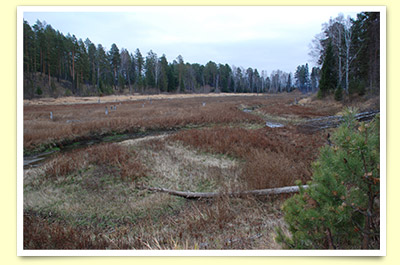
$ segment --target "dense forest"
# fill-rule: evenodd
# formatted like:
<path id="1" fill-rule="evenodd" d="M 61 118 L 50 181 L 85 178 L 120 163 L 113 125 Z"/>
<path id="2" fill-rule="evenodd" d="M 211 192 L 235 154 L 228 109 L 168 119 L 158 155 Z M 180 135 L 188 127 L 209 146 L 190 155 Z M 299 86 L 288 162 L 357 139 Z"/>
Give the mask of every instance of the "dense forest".
<path id="1" fill-rule="evenodd" d="M 186 62 L 181 55 L 170 63 L 164 54 L 160 57 L 151 50 L 144 56 L 138 48 L 132 53 L 114 43 L 108 51 L 102 44 L 94 44 L 87 37 L 84 41 L 69 33 L 65 36 L 49 24 L 38 20 L 32 27 L 25 19 L 23 24 L 24 74 L 24 98 L 47 96 L 53 97 L 74 95 L 79 96 L 137 93 L 143 94 L 172 92 L 177 93 L 224 92 L 239 93 L 267 93 L 290 92 L 297 88 L 303 92 L 317 92 L 320 97 L 333 93 L 338 101 L 345 95 L 353 94 L 379 93 L 380 65 L 380 15 L 376 12 L 364 12 L 358 14 L 356 19 L 346 18 L 341 15 L 322 25 L 322 32 L 315 36 L 310 45 L 310 54 L 318 63 L 318 67 L 313 67 L 310 72 L 308 64 L 298 66 L 294 74 L 278 70 L 272 71 L 269 76 L 265 70 L 232 66 L 211 61 L 204 65 Z"/>

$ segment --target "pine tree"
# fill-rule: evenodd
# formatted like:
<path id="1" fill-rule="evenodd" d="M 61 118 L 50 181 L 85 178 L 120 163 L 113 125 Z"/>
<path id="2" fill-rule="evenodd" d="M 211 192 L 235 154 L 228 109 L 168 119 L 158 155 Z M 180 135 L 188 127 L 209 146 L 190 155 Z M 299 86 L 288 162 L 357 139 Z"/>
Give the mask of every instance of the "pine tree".
<path id="1" fill-rule="evenodd" d="M 216 62 L 210 61 L 205 65 L 204 72 L 204 77 L 206 81 L 206 84 L 212 87 L 216 88 L 216 80 L 218 69 Z"/>
<path id="2" fill-rule="evenodd" d="M 168 92 L 172 92 L 176 90 L 178 82 L 178 76 L 176 68 L 177 68 L 176 64 L 176 61 L 174 61 L 175 63 L 173 63 L 169 64 L 167 69 L 168 87 Z"/>
<path id="3" fill-rule="evenodd" d="M 134 58 L 136 62 L 136 67 L 137 67 L 136 71 L 137 75 L 136 80 L 136 86 L 141 88 L 141 92 L 143 95 L 143 79 L 142 75 L 144 66 L 144 59 L 138 47 L 135 52 L 135 54 Z"/>
<path id="4" fill-rule="evenodd" d="M 286 86 L 286 90 L 287 92 L 291 92 L 292 91 L 292 87 L 291 74 L 290 75 L 289 73 L 287 82 Z"/>
<path id="5" fill-rule="evenodd" d="M 130 68 L 132 64 L 131 59 L 131 57 L 127 49 L 122 48 L 120 53 L 121 63 L 121 71 L 120 75 L 122 76 L 125 81 L 125 83 L 119 86 L 121 87 L 125 87 L 126 83 L 125 85 L 126 81 L 128 83 L 129 93 L 131 94 L 132 92 L 131 85 Z M 121 79 L 120 76 L 119 79 Z"/>
<path id="6" fill-rule="evenodd" d="M 178 68 L 178 93 L 182 91 L 184 87 L 183 80 L 184 73 L 185 69 L 185 66 L 183 58 L 181 55 L 178 55 L 177 59 L 178 65 L 177 70 Z"/>
<path id="7" fill-rule="evenodd" d="M 121 61 L 120 53 L 118 48 L 116 44 L 114 42 L 111 47 L 111 49 L 109 53 L 109 59 L 113 69 L 113 75 L 114 85 L 116 89 L 119 73 L 119 72 Z"/>
<path id="8" fill-rule="evenodd" d="M 167 74 L 168 70 L 168 62 L 166 57 L 164 53 L 159 60 L 160 68 L 160 78 L 159 87 L 162 92 L 166 92 L 168 89 L 168 78 Z"/>
<path id="9" fill-rule="evenodd" d="M 108 63 L 106 52 L 104 48 L 100 43 L 97 47 L 96 55 L 97 67 L 97 84 L 98 88 L 101 93 L 106 92 L 106 88 L 104 87 L 108 84 L 105 83 L 107 79 L 107 74 L 109 71 L 110 66 Z"/>
<path id="10" fill-rule="evenodd" d="M 145 61 L 144 67 L 145 71 L 145 78 L 146 84 L 148 87 L 149 88 L 156 88 L 157 82 L 157 77 L 156 66 L 158 62 L 157 54 L 150 50 L 147 55 Z"/>
<path id="11" fill-rule="evenodd" d="M 353 112 L 347 111 L 344 122 L 331 137 L 332 144 L 321 149 L 319 158 L 313 165 L 313 176 L 308 189 L 301 188 L 300 193 L 290 198 L 284 203 L 283 210 L 291 237 L 285 236 L 281 230 L 277 230 L 277 241 L 287 248 L 300 249 L 364 249 L 379 248 L 379 193 L 380 189 L 379 150 L 379 114 L 370 124 L 356 122 Z"/>
<path id="12" fill-rule="evenodd" d="M 78 42 L 77 59 L 76 63 L 77 79 L 77 88 L 80 93 L 85 92 L 84 95 L 88 91 L 82 91 L 82 84 L 86 83 L 88 79 L 89 75 L 90 64 L 88 55 L 84 42 L 80 38 Z"/>
<path id="13" fill-rule="evenodd" d="M 309 70 L 308 64 L 306 64 L 304 65 L 298 66 L 295 73 L 296 84 L 302 93 L 306 93 L 310 91 L 311 87 L 311 84 Z"/>
<path id="14" fill-rule="evenodd" d="M 313 67 L 312 70 L 310 77 L 311 87 L 312 92 L 314 93 L 317 89 L 319 87 L 320 77 L 320 69 L 317 67 Z"/>
<path id="15" fill-rule="evenodd" d="M 90 68 L 89 73 L 89 80 L 92 86 L 96 84 L 96 46 L 87 38 L 85 41 L 86 49 L 87 49 Z"/>

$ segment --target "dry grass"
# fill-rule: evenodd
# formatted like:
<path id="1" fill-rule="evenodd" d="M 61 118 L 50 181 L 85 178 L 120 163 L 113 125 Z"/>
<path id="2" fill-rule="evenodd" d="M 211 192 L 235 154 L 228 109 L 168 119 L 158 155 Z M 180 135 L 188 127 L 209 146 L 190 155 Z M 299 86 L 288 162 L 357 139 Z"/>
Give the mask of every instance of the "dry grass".
<path id="1" fill-rule="evenodd" d="M 76 97 L 72 96 L 68 97 L 52 98 L 41 98 L 30 100 L 24 100 L 24 105 L 58 105 L 79 104 L 83 104 L 98 103 L 98 99 L 103 103 L 112 103 L 124 101 L 139 101 L 153 99 L 151 100 L 166 99 L 188 99 L 193 98 L 216 97 L 220 98 L 225 97 L 236 96 L 235 94 L 229 93 L 209 93 L 207 94 L 166 94 L 144 95 L 135 94 L 133 95 L 112 95 L 97 97 Z M 258 95 L 249 93 L 241 95 L 251 97 Z"/>
<path id="2" fill-rule="evenodd" d="M 195 149 L 186 147 L 178 143 L 167 141 L 168 135 L 161 135 L 163 136 L 147 137 L 140 139 L 130 140 L 120 143 L 135 149 L 143 162 L 150 170 L 150 174 L 152 178 L 143 179 L 142 184 L 148 186 L 153 186 L 181 190 L 204 191 L 222 191 L 227 189 L 231 190 L 237 185 L 240 163 L 227 157 L 213 155 L 200 152 Z"/>
<path id="3" fill-rule="evenodd" d="M 266 201 L 262 201 L 251 199 L 231 199 L 222 198 L 212 202 L 187 202 L 183 208 L 171 214 L 161 216 L 155 220 L 149 216 L 134 223 L 127 222 L 110 230 L 69 225 L 63 221 L 55 221 L 47 217 L 41 217 L 28 212 L 24 213 L 24 249 L 148 249 L 153 250 L 170 249 L 174 250 L 185 249 L 280 249 L 279 245 L 274 241 L 276 227 L 281 227 L 285 232 L 286 228 L 279 209 L 282 200 L 272 198 Z"/>
<path id="4" fill-rule="evenodd" d="M 209 129 L 181 131 L 168 138 L 173 141 L 178 141 L 202 150 L 206 152 L 222 154 L 245 160 L 240 177 L 247 183 L 246 188 L 253 189 L 260 189 L 293 185 L 296 180 L 308 181 L 311 176 L 311 163 L 316 157 L 318 148 L 324 144 L 323 133 L 317 133 L 309 135 L 298 133 L 294 128 L 267 128 L 252 130 L 241 128 L 214 127 Z"/>
<path id="5" fill-rule="evenodd" d="M 145 175 L 147 170 L 138 160 L 138 156 L 136 152 L 118 144 L 111 143 L 111 144 L 108 143 L 82 149 L 68 153 L 62 153 L 57 155 L 57 156 L 47 163 L 45 174 L 46 178 L 56 178 L 59 176 L 65 176 L 70 174 L 89 165 L 96 165 L 101 167 L 105 170 L 107 170 L 111 173 L 117 174 L 124 180 L 130 179 L 132 181 Z"/>
<path id="6" fill-rule="evenodd" d="M 62 238 L 69 236 L 74 237 L 73 227 L 85 234 L 92 234 L 95 241 L 91 243 L 95 246 L 103 244 L 104 248 L 120 249 L 133 248 L 157 248 L 155 242 L 161 242 L 162 248 L 197 248 L 194 240 L 189 247 L 178 237 L 172 237 L 165 241 L 166 229 L 159 226 L 163 224 L 168 225 L 168 235 L 178 235 L 181 228 L 170 218 L 185 211 L 181 216 L 188 224 L 196 221 L 195 217 L 186 214 L 193 211 L 194 207 L 200 207 L 180 199 L 164 194 L 150 193 L 138 190 L 136 185 L 145 185 L 169 187 L 193 190 L 225 190 L 229 182 L 235 183 L 237 165 L 235 161 L 222 157 L 212 156 L 175 144 L 171 144 L 165 141 L 165 136 L 151 136 L 143 139 L 130 140 L 117 144 L 111 144 L 77 151 L 74 156 L 65 153 L 64 160 L 73 165 L 71 170 L 53 170 L 58 167 L 56 161 L 63 161 L 61 155 L 40 169 L 31 170 L 24 178 L 24 209 L 26 213 L 32 213 L 41 217 L 29 223 L 35 232 L 25 234 L 26 248 L 35 248 L 56 246 L 58 241 L 62 242 Z M 124 155 L 116 155 L 116 159 L 110 162 L 103 158 L 109 149 L 113 151 L 116 147 L 129 151 L 132 157 L 138 158 L 142 167 L 148 169 L 145 176 L 132 180 L 120 178 L 115 165 L 126 159 Z M 68 243 L 64 248 L 73 248 L 87 245 L 84 235 L 80 244 L 72 245 Z M 39 233 L 52 233 L 47 241 L 40 237 Z M 223 209 L 219 206 L 218 213 L 223 214 Z M 50 177 L 49 172 L 58 172 Z M 81 160 L 85 162 L 75 167 Z M 218 220 L 224 221 L 221 214 Z M 66 163 L 59 163 L 62 168 Z M 207 210 L 205 204 L 202 209 Z M 103 237 L 96 237 L 100 233 Z"/>
<path id="7" fill-rule="evenodd" d="M 271 199 L 267 201 L 259 201 L 252 199 L 234 199 L 221 198 L 211 202 L 191 202 L 180 212 L 175 215 L 167 216 L 156 223 L 152 222 L 146 222 L 138 223 L 138 235 L 143 243 L 137 247 L 148 249 L 280 249 L 280 247 L 274 240 L 276 227 L 280 227 L 286 231 L 282 216 L 279 213 L 280 200 Z M 124 236 L 129 236 L 128 232 Z"/>
<path id="8" fill-rule="evenodd" d="M 294 104 L 294 102 L 290 102 L 274 101 L 271 105 L 262 107 L 258 110 L 262 113 L 267 113 L 270 115 L 276 115 L 284 117 L 290 117 L 311 118 L 317 117 L 334 115 L 343 108 L 343 104 L 339 102 L 335 101 L 324 101 L 308 98 L 299 101 L 298 104 Z"/>
<path id="9" fill-rule="evenodd" d="M 93 104 L 58 105 L 24 105 L 24 150 L 36 149 L 42 145 L 49 145 L 54 144 L 61 145 L 79 139 L 86 139 L 91 137 L 116 133 L 131 133 L 147 131 L 178 129 L 187 126 L 200 126 L 210 124 L 247 123 L 264 123 L 260 117 L 243 112 L 237 108 L 238 104 L 244 101 L 259 101 L 261 97 L 237 97 L 219 98 L 212 97 L 208 98 L 198 98 L 143 101 L 133 101 L 111 104 L 107 103 Z M 116 105 L 117 110 L 109 110 L 112 105 Z M 105 116 L 105 107 L 108 107 L 109 114 Z M 50 112 L 53 112 L 53 120 L 50 120 Z M 205 102 L 205 107 L 201 104 Z"/>
<path id="10" fill-rule="evenodd" d="M 29 102 L 24 106 L 24 150 L 40 149 L 44 146 L 69 144 L 79 139 L 88 139 L 118 133 L 157 132 L 178 130 L 177 132 L 125 141 L 118 144 L 102 144 L 58 154 L 39 168 L 27 170 L 24 176 L 24 248 L 29 249 L 280 249 L 274 240 L 276 226 L 286 230 L 281 214 L 280 207 L 285 198 L 281 196 L 260 199 L 250 198 L 221 198 L 210 201 L 190 201 L 165 194 L 148 192 L 137 188 L 142 185 L 194 191 L 232 191 L 267 188 L 291 185 L 298 179 L 305 183 L 311 176 L 311 163 L 316 157 L 318 148 L 326 142 L 326 132 L 314 132 L 305 134 L 298 130 L 296 123 L 315 116 L 333 115 L 340 111 L 341 105 L 334 102 L 323 103 L 315 99 L 303 100 L 301 94 L 282 94 L 278 95 L 215 97 L 197 97 L 158 99 L 138 99 L 122 102 L 94 103 L 90 100 L 73 104 L 61 105 L 62 100 L 40 104 Z M 285 126 L 281 128 L 265 128 L 266 118 L 282 122 Z M 48 118 L 51 110 L 54 116 L 53 122 Z M 107 106 L 110 113 L 106 116 L 103 109 Z M 251 113 L 243 112 L 244 108 L 253 109 Z M 116 104 L 117 110 L 110 110 L 110 106 Z M 295 97 L 300 104 L 294 106 Z"/>
<path id="11" fill-rule="evenodd" d="M 61 222 L 51 222 L 28 212 L 24 213 L 24 241 L 23 243 L 24 249 L 47 249 L 51 250 L 70 249 L 106 249 L 110 243 L 102 236 L 100 232 L 94 233 L 94 231 L 89 231 L 72 226 L 64 224 Z"/>

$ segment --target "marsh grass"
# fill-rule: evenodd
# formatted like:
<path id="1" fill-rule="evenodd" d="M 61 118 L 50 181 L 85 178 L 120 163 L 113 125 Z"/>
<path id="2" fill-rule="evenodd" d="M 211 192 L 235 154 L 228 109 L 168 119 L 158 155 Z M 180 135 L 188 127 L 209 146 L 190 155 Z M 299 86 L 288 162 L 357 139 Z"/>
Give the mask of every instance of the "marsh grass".
<path id="1" fill-rule="evenodd" d="M 52 233 L 43 244 L 43 248 L 58 246 L 64 237 L 74 237 L 73 227 L 93 235 L 92 245 L 88 245 L 84 236 L 82 242 L 75 245 L 67 243 L 64 248 L 77 248 L 81 246 L 113 248 L 157 248 L 157 243 L 164 248 L 181 248 L 187 243 L 189 248 L 198 248 L 197 241 L 189 240 L 184 242 L 178 237 L 171 237 L 179 234 L 180 228 L 174 225 L 170 218 L 189 208 L 193 210 L 196 206 L 186 200 L 165 194 L 151 193 L 136 188 L 143 185 L 200 191 L 215 191 L 230 190 L 238 186 L 238 170 L 236 162 L 223 156 L 207 154 L 166 141 L 164 136 L 145 137 L 147 138 L 127 141 L 117 144 L 106 144 L 77 151 L 71 154 L 60 154 L 41 169 L 36 169 L 35 172 L 26 173 L 24 183 L 24 211 L 29 218 L 25 225 L 40 233 Z M 120 166 L 124 165 L 133 160 L 135 166 L 138 162 L 142 171 L 136 170 L 129 175 L 141 173 L 135 177 L 123 177 Z M 40 248 L 38 241 L 45 240 L 32 232 L 25 234 L 26 248 Z M 221 206 L 216 210 L 219 214 L 224 214 Z M 159 225 L 168 224 L 168 231 Z M 225 219 L 220 215 L 218 221 L 223 223 Z M 44 224 L 42 231 L 37 224 Z M 125 228 L 126 238 L 121 235 Z M 169 235 L 166 242 L 164 231 Z M 187 223 L 195 222 L 188 218 Z M 111 153 L 114 159 L 108 158 Z M 206 205 L 202 209 L 206 212 Z"/>
<path id="2" fill-rule="evenodd" d="M 172 141 L 176 141 L 181 143 L 210 153 L 227 155 L 243 161 L 241 169 L 240 177 L 244 182 L 244 187 L 251 189 L 260 189 L 278 187 L 293 185 L 296 180 L 302 180 L 304 183 L 310 179 L 311 175 L 311 163 L 318 153 L 314 152 L 324 143 L 322 134 L 306 135 L 297 132 L 290 128 L 267 128 L 252 130 L 241 128 L 216 127 L 208 129 L 181 131 L 168 137 Z"/>
<path id="3" fill-rule="evenodd" d="M 126 222 L 111 229 L 95 228 L 97 227 L 71 225 L 63 220 L 56 220 L 28 212 L 24 214 L 24 249 L 148 249 L 153 250 L 216 249 L 280 249 L 279 245 L 274 241 L 276 226 L 286 230 L 279 208 L 282 202 L 280 199 L 271 198 L 265 201 L 250 199 L 234 199 L 220 198 L 219 200 L 207 202 L 185 202 L 183 206 L 168 214 L 161 215 L 156 218 L 146 217 L 134 222 Z"/>
<path id="4" fill-rule="evenodd" d="M 262 99 L 258 97 L 243 97 L 211 98 L 159 100 L 154 100 L 151 105 L 147 102 L 125 102 L 114 111 L 110 111 L 108 116 L 104 114 L 105 107 L 111 105 L 106 103 L 96 104 L 52 105 L 24 105 L 24 147 L 26 151 L 43 149 L 53 145 L 61 145 L 79 139 L 83 139 L 101 135 L 108 136 L 117 134 L 178 129 L 188 126 L 198 126 L 210 124 L 228 124 L 233 123 L 262 124 L 262 118 L 241 111 L 235 106 L 243 101 L 250 101 L 256 103 Z M 54 119 L 50 120 L 49 111 L 53 111 Z M 207 105 L 203 107 L 200 102 L 207 101 Z"/>
<path id="5" fill-rule="evenodd" d="M 86 167 L 89 165 L 95 165 L 102 168 L 112 174 L 117 175 L 125 181 L 128 177 L 132 180 L 142 177 L 146 174 L 146 170 L 138 160 L 138 156 L 134 150 L 130 150 L 126 147 L 113 143 L 106 143 L 91 147 L 81 149 L 68 153 L 63 153 L 59 154 L 48 163 L 46 167 L 45 176 L 47 178 L 56 178 L 59 176 L 65 176 L 75 171 Z"/>
<path id="6" fill-rule="evenodd" d="M 279 196 L 264 198 L 228 198 L 224 196 L 214 200 L 190 201 L 161 193 L 152 193 L 140 188 L 146 186 L 202 192 L 228 192 L 293 185 L 295 180 L 308 181 L 311 175 L 310 165 L 316 156 L 318 148 L 326 142 L 323 131 L 304 135 L 296 129 L 295 119 L 301 119 L 311 115 L 313 106 L 283 110 L 291 104 L 295 95 L 269 96 L 243 97 L 153 100 L 152 105 L 145 101 L 125 102 L 105 117 L 104 111 L 106 104 L 49 105 L 41 106 L 28 105 L 24 107 L 24 148 L 29 151 L 42 146 L 59 146 L 68 141 L 102 135 L 112 137 L 118 134 L 176 129 L 176 133 L 145 137 L 118 143 L 107 143 L 60 153 L 38 168 L 26 170 L 24 174 L 24 249 L 280 249 L 274 240 L 276 227 L 281 227 L 283 231 L 287 231 L 279 208 L 286 197 Z M 288 121 L 283 128 L 266 128 L 263 114 Z M 242 111 L 243 106 L 253 108 L 254 112 L 248 113 Z M 53 111 L 54 121 L 49 121 L 48 112 Z M 301 110 L 310 112 L 301 116 Z"/>
<path id="7" fill-rule="evenodd" d="M 285 226 L 282 218 L 279 213 L 280 200 L 272 199 L 264 201 L 256 200 L 251 198 L 245 199 L 231 199 L 223 197 L 217 200 L 206 202 L 189 202 L 184 210 L 173 216 L 169 216 L 157 223 L 139 223 L 140 231 L 139 235 L 143 243 L 143 247 L 147 249 L 279 249 L 280 247 L 274 241 L 274 229 L 278 226 L 285 230 Z"/>

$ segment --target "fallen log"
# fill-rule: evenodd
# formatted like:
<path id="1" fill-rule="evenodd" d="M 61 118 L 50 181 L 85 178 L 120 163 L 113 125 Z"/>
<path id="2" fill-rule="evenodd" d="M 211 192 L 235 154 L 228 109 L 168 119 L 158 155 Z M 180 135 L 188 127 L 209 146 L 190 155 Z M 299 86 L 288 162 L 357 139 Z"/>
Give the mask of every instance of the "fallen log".
<path id="1" fill-rule="evenodd" d="M 298 127 L 304 130 L 308 130 L 314 132 L 319 130 L 323 130 L 325 129 L 338 127 L 344 120 L 343 116 L 326 116 L 328 117 L 323 117 L 311 119 L 307 121 L 303 124 Z M 368 111 L 359 113 L 355 115 L 355 119 L 358 121 L 368 121 L 373 119 L 380 111 L 378 110 L 371 110 L 373 111 Z"/>
<path id="2" fill-rule="evenodd" d="M 265 189 L 255 190 L 236 192 L 230 192 L 226 193 L 222 192 L 201 192 L 179 191 L 169 189 L 154 187 L 144 187 L 140 187 L 140 189 L 156 192 L 168 193 L 168 194 L 189 199 L 210 199 L 224 196 L 233 197 L 261 196 L 266 196 L 276 194 L 280 194 L 295 193 L 299 192 L 299 186 L 291 186 L 276 188 Z M 301 188 L 307 189 L 309 185 L 302 185 Z"/>

